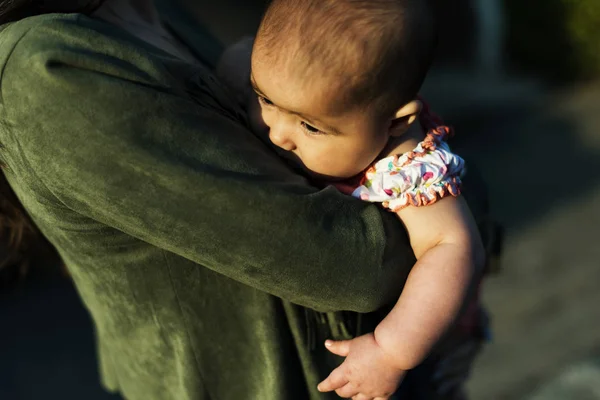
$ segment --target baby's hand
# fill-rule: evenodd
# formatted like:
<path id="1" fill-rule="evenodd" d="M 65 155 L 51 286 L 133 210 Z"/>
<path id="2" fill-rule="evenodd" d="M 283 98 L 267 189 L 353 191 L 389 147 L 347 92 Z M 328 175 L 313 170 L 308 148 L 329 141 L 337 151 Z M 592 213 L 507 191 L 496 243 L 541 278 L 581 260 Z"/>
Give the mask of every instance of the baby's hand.
<path id="1" fill-rule="evenodd" d="M 323 381 L 318 386 L 318 391 L 327 392 L 335 390 L 338 395 L 343 398 L 351 398 L 359 400 L 387 400 L 396 390 L 400 384 L 406 372 L 392 365 L 391 361 L 375 340 L 373 333 L 350 340 L 340 341 L 326 341 L 326 347 L 333 353 L 340 356 L 346 357 L 345 361 L 337 368 Z"/>

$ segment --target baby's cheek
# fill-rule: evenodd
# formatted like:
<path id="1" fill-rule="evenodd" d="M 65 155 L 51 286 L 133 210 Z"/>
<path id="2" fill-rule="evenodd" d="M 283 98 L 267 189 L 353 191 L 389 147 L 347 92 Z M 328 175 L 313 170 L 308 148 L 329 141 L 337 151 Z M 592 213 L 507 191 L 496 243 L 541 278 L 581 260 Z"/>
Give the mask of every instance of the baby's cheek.
<path id="1" fill-rule="evenodd" d="M 355 169 L 355 175 L 367 169 L 376 159 L 380 151 L 374 148 L 364 148 L 356 152 L 353 161 L 353 166 Z"/>
<path id="2" fill-rule="evenodd" d="M 299 154 L 301 160 L 305 167 L 313 173 L 327 177 L 339 177 L 339 166 L 334 155 L 325 151 L 315 151 L 314 147 L 310 150 L 302 148 Z"/>
<path id="3" fill-rule="evenodd" d="M 355 146 L 350 146 L 338 140 L 334 140 L 329 143 L 303 143 L 301 147 L 301 157 L 303 162 L 308 169 L 318 174 L 334 178 L 339 178 L 343 179 L 353 177 L 366 169 L 371 163 L 372 156 L 362 148 Z"/>
<path id="4" fill-rule="evenodd" d="M 363 165 L 364 163 L 358 160 L 350 155 L 344 154 L 338 154 L 335 158 L 333 157 L 330 158 L 328 163 L 329 171 L 329 175 L 331 175 L 340 178 L 349 178 L 354 176 L 358 174 L 364 170 L 368 165 Z"/>

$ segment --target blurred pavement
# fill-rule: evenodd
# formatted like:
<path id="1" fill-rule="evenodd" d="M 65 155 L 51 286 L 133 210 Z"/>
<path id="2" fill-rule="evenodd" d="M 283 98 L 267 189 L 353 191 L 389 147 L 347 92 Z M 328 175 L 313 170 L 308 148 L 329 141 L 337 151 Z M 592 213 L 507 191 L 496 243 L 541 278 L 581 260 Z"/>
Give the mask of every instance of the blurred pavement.
<path id="1" fill-rule="evenodd" d="M 494 339 L 478 363 L 470 386 L 473 399 L 520 399 L 541 387 L 551 387 L 553 380 L 570 367 L 600 357 L 600 290 L 600 244 L 600 156 L 600 81 L 560 90 L 541 90 L 536 84 L 511 80 L 483 83 L 471 77 L 458 75 L 443 93 L 430 93 L 434 109 L 446 111 L 443 115 L 457 130 L 454 148 L 474 161 L 489 184 L 493 212 L 508 230 L 501 274 L 489 278 L 484 290 L 484 299 L 492 311 Z M 591 397 L 578 397 L 580 392 L 574 392 L 564 400 L 587 400 Z M 594 380 L 588 380 L 589 387 L 596 386 L 596 397 L 600 376 L 597 371 Z M 586 382 L 583 378 L 578 381 L 579 389 Z M 428 84 L 424 92 L 436 90 Z M 514 97 L 506 89 L 514 87 Z"/>

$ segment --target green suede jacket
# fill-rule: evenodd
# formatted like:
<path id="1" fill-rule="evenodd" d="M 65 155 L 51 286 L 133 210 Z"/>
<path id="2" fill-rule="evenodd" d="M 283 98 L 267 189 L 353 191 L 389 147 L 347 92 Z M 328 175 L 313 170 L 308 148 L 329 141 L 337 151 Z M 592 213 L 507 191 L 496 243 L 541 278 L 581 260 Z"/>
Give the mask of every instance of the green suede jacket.
<path id="1" fill-rule="evenodd" d="M 394 216 L 329 188 L 319 191 L 289 169 L 265 142 L 248 131 L 246 120 L 228 93 L 205 68 L 184 63 L 106 23 L 78 14 L 50 14 L 30 18 L 0 27 L 0 142 L 6 177 L 35 222 L 61 254 L 95 323 L 102 377 L 105 387 L 132 400 L 334 399 L 335 395 L 318 393 L 315 387 L 340 361 L 327 353 L 319 341 L 327 337 L 341 338 L 354 333 L 355 324 L 368 331 L 375 322 L 351 312 L 370 313 L 397 299 L 414 259 L 405 233 Z M 171 27 L 209 65 L 214 65 L 221 49 L 217 43 L 180 15 L 167 13 Z"/>

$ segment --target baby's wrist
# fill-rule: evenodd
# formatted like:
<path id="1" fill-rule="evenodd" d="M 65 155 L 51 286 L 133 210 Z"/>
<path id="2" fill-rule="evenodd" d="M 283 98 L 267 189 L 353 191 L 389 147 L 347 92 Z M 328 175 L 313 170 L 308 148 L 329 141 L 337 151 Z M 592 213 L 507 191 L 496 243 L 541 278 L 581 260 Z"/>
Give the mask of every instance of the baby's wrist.
<path id="1" fill-rule="evenodd" d="M 379 325 L 374 332 L 374 339 L 380 349 L 385 355 L 389 365 L 400 370 L 407 371 L 413 369 L 421 363 L 423 357 L 419 357 L 415 352 L 405 345 L 406 341 L 399 338 L 396 332 L 390 332 L 385 326 Z"/>

